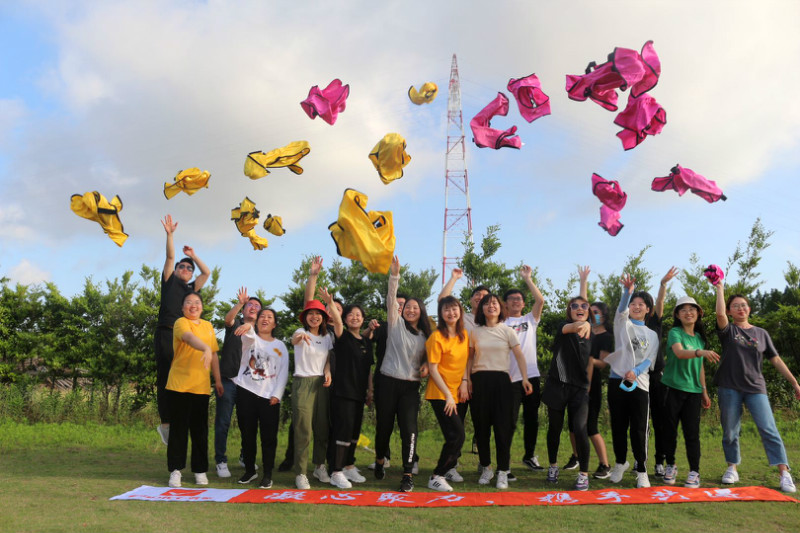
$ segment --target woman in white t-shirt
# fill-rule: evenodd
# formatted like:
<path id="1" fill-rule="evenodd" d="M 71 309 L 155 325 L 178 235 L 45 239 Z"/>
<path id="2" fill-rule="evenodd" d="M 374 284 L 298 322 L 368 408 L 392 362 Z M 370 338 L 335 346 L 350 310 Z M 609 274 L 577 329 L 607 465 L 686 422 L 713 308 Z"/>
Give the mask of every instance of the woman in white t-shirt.
<path id="1" fill-rule="evenodd" d="M 510 448 L 511 444 L 513 392 L 508 371 L 510 364 L 510 352 L 514 355 L 522 376 L 522 385 L 526 394 L 532 394 L 533 388 L 527 377 L 527 366 L 516 332 L 501 321 L 505 318 L 501 301 L 497 295 L 489 294 L 481 298 L 475 317 L 475 328 L 469 337 L 469 357 L 470 380 L 468 384 L 472 397 L 471 403 L 481 470 L 479 484 L 487 485 L 494 476 L 491 465 L 490 434 L 494 429 L 498 475 L 496 486 L 499 490 L 508 488 L 508 471 L 510 467 Z"/>
<path id="2" fill-rule="evenodd" d="M 306 474 L 309 448 L 312 431 L 314 442 L 312 458 L 315 465 L 314 476 L 325 484 L 330 482 L 325 465 L 329 430 L 329 388 L 331 384 L 330 362 L 329 357 L 333 344 L 327 329 L 328 314 L 324 305 L 316 300 L 309 300 L 300 316 L 303 327 L 296 330 L 291 339 L 294 348 L 295 364 L 292 387 L 292 412 L 294 428 L 295 458 L 294 469 L 296 476 L 296 485 L 298 489 L 310 489 Z"/>
<path id="3" fill-rule="evenodd" d="M 249 323 L 239 327 L 236 332 L 242 335 L 242 355 L 238 374 L 233 380 L 237 387 L 236 401 L 238 422 L 242 437 L 242 451 L 245 472 L 238 482 L 245 485 L 255 478 L 256 439 L 260 427 L 263 468 L 263 477 L 259 488 L 267 489 L 272 487 L 272 472 L 274 464 L 280 415 L 280 403 L 288 378 L 288 352 L 284 343 L 272 336 L 277 324 L 277 318 L 274 310 L 267 308 L 260 310 L 256 318 L 256 328 L 254 332 Z"/>

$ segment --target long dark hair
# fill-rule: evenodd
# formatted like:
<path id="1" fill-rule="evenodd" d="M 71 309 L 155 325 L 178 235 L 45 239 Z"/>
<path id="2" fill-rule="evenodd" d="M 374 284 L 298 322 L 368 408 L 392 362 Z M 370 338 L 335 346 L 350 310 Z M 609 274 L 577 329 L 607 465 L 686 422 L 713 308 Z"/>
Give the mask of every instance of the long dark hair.
<path id="1" fill-rule="evenodd" d="M 424 302 L 415 297 L 409 297 L 406 301 L 406 306 L 409 302 L 414 301 L 418 304 L 420 311 L 420 316 L 417 323 L 417 328 L 414 328 L 404 317 L 403 320 L 408 331 L 417 336 L 421 332 L 427 340 L 431 333 L 431 325 L 426 311 Z"/>
<path id="2" fill-rule="evenodd" d="M 463 323 L 464 310 L 459 300 L 452 296 L 446 296 L 439 301 L 437 310 L 438 316 L 437 330 L 446 338 L 449 338 L 449 334 L 448 327 L 443 318 L 443 310 L 447 307 L 458 307 L 460 311 L 459 319 L 456 323 L 455 328 L 456 334 L 461 342 L 463 342 L 465 337 Z"/>

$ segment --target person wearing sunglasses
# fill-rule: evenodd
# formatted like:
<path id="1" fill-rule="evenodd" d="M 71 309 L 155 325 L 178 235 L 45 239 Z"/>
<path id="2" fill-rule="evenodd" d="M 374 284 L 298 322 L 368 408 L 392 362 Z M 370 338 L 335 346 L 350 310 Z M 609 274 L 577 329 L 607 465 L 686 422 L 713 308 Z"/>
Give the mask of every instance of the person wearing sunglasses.
<path id="1" fill-rule="evenodd" d="M 579 296 L 571 299 L 567 304 L 565 320 L 556 329 L 552 352 L 553 356 L 541 400 L 548 408 L 548 424 L 547 443 L 549 466 L 546 480 L 550 483 L 556 484 L 559 478 L 558 453 L 564 421 L 565 410 L 569 417 L 571 429 L 574 434 L 579 466 L 579 472 L 574 486 L 575 490 L 586 491 L 589 487 L 588 469 L 589 461 L 589 441 L 587 431 L 587 422 L 590 385 L 593 365 L 591 356 L 592 330 L 589 320 L 590 304 L 586 298 Z"/>
<path id="2" fill-rule="evenodd" d="M 634 292 L 635 279 L 627 274 L 622 277 L 623 293 L 614 319 L 615 351 L 605 358 L 611 367 L 608 385 L 608 401 L 611 420 L 613 449 L 616 462 L 610 477 L 611 482 L 619 483 L 630 465 L 626 458 L 628 450 L 627 444 L 629 430 L 631 447 L 636 464 L 637 476 L 637 488 L 651 487 L 646 469 L 647 457 L 647 437 L 649 429 L 649 371 L 654 368 L 659 346 L 659 335 L 646 324 L 654 309 L 653 299 L 647 292 L 641 291 Z"/>
<path id="3" fill-rule="evenodd" d="M 174 354 L 173 343 L 173 327 L 176 321 L 183 316 L 182 306 L 185 297 L 192 292 L 200 291 L 210 276 L 210 270 L 196 255 L 192 247 L 184 245 L 183 252 L 186 256 L 174 265 L 175 255 L 173 235 L 178 225 L 169 214 L 161 221 L 166 233 L 166 256 L 161 281 L 161 297 L 157 324 L 154 336 L 154 347 L 157 369 L 157 404 L 161 424 L 156 428 L 164 445 L 168 445 L 170 421 L 170 411 L 166 389 L 167 381 Z M 200 269 L 200 274 L 191 282 L 196 267 Z"/>

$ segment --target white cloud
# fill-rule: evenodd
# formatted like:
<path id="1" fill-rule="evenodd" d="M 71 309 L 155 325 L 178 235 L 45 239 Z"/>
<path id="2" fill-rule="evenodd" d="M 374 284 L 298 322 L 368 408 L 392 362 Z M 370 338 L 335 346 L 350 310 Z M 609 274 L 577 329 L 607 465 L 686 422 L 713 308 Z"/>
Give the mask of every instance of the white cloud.
<path id="1" fill-rule="evenodd" d="M 6 276 L 13 285 L 17 283 L 25 285 L 35 284 L 50 281 L 52 274 L 48 271 L 40 268 L 25 258 L 16 265 L 9 269 Z"/>

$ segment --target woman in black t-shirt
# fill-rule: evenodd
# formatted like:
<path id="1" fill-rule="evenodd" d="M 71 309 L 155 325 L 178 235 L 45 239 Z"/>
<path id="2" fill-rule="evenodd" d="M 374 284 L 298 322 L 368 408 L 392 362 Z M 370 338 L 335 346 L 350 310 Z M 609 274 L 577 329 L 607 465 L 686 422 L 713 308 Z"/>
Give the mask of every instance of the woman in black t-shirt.
<path id="1" fill-rule="evenodd" d="M 359 305 L 349 305 L 343 308 L 344 323 L 330 293 L 324 288 L 321 292 L 330 312 L 335 338 L 334 348 L 331 364 L 332 379 L 330 405 L 331 420 L 328 450 L 328 461 L 331 472 L 330 483 L 338 488 L 345 489 L 353 487 L 351 482 L 362 483 L 366 480 L 354 465 L 356 445 L 361 431 L 364 405 L 372 402 L 372 381 L 371 368 L 373 364 L 371 337 L 377 323 L 371 321 L 366 335 L 362 336 L 361 331 L 364 321 L 364 313 Z"/>

